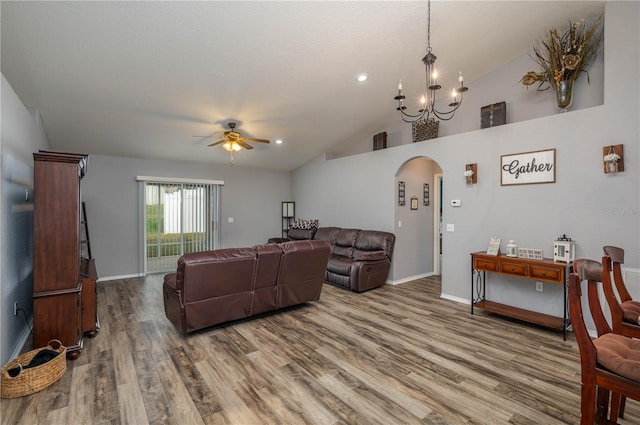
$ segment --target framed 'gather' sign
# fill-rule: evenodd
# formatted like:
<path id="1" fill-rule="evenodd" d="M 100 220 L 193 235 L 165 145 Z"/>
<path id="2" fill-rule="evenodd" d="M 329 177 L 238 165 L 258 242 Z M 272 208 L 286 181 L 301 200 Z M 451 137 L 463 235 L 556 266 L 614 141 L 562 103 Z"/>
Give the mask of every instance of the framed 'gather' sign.
<path id="1" fill-rule="evenodd" d="M 548 150 L 502 155 L 500 163 L 501 171 L 501 185 L 537 184 L 542 183 L 554 183 L 555 179 L 556 163 L 555 164 L 556 149 L 550 149 Z"/>

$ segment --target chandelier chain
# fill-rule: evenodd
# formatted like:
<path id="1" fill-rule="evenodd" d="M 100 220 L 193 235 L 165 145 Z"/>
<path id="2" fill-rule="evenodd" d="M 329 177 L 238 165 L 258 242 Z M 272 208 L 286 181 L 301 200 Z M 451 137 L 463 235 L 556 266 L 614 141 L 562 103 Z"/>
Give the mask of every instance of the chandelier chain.
<path id="1" fill-rule="evenodd" d="M 427 16 L 427 52 L 431 52 L 432 51 L 430 41 L 430 4 L 431 4 L 430 0 L 428 1 Z"/>

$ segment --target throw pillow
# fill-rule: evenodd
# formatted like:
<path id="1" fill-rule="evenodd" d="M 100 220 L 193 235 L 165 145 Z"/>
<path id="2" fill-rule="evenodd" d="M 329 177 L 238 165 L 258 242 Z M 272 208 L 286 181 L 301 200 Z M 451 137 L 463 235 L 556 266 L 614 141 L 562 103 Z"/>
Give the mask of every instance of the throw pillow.
<path id="1" fill-rule="evenodd" d="M 307 220 L 303 219 L 297 219 L 291 224 L 290 228 L 293 229 L 298 229 L 309 230 L 313 228 L 317 229 L 319 220 L 315 219 L 311 219 Z"/>

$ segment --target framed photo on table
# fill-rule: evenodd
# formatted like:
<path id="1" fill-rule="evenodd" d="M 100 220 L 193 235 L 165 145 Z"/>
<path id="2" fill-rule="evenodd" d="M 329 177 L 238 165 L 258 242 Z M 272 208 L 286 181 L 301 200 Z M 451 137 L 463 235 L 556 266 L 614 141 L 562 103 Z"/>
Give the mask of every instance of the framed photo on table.
<path id="1" fill-rule="evenodd" d="M 488 255 L 492 255 L 496 256 L 500 254 L 500 250 L 501 238 L 493 237 L 490 238 L 490 239 L 488 248 L 486 254 Z"/>

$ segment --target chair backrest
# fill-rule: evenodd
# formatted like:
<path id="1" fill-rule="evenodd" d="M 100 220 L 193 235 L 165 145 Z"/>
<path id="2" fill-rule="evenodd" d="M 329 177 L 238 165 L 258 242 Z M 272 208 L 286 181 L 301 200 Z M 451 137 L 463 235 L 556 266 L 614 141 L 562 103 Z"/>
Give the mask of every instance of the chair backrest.
<path id="1" fill-rule="evenodd" d="M 603 279 L 603 267 L 601 263 L 594 260 L 586 259 L 578 259 L 574 261 L 574 269 L 581 281 L 587 280 L 587 292 L 589 308 L 597 331 L 598 336 L 613 332 L 602 310 L 598 289 Z"/>
<path id="2" fill-rule="evenodd" d="M 622 276 L 621 265 L 624 264 L 624 249 L 613 246 L 604 246 L 603 249 L 606 256 L 610 257 L 611 261 L 611 267 L 613 274 L 614 280 L 621 302 L 632 300 L 632 298 L 626 287 Z"/>
<path id="3" fill-rule="evenodd" d="M 578 345 L 581 362 L 581 374 L 584 380 L 589 375 L 589 371 L 596 366 L 596 349 L 589 335 L 584 319 L 581 299 L 582 295 L 582 280 L 576 272 L 569 275 L 569 286 L 568 290 L 569 310 L 572 327 Z"/>
<path id="4" fill-rule="evenodd" d="M 611 282 L 612 260 L 608 255 L 602 256 L 602 285 L 604 294 L 611 313 L 611 326 L 614 333 L 620 334 L 624 334 L 623 326 L 624 316 L 624 311 L 613 290 L 613 286 Z"/>

